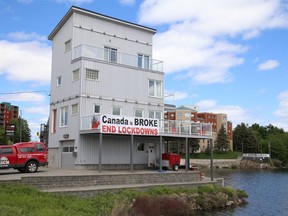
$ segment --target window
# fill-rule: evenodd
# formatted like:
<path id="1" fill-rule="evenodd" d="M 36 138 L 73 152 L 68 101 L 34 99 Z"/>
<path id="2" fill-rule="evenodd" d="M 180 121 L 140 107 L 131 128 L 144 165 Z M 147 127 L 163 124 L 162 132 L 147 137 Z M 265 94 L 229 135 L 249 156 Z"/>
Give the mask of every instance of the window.
<path id="1" fill-rule="evenodd" d="M 79 79 L 80 75 L 80 71 L 78 68 L 76 71 L 75 69 L 72 73 L 72 81 L 75 81 Z"/>
<path id="2" fill-rule="evenodd" d="M 57 117 L 56 113 L 57 113 L 55 108 L 54 110 L 53 108 L 52 113 L 52 124 L 51 133 L 56 133 L 56 115 Z"/>
<path id="3" fill-rule="evenodd" d="M 65 146 L 67 147 L 63 147 L 63 151 L 61 152 L 74 152 L 74 147 L 72 146 Z"/>
<path id="4" fill-rule="evenodd" d="M 177 113 L 177 117 L 182 117 L 182 113 Z"/>
<path id="5" fill-rule="evenodd" d="M 162 113 L 158 111 L 149 111 L 149 118 L 157 119 L 161 120 L 161 117 Z"/>
<path id="6" fill-rule="evenodd" d="M 72 46 L 71 40 L 69 40 L 65 42 L 65 52 L 66 52 L 70 50 L 71 50 Z"/>
<path id="7" fill-rule="evenodd" d="M 2 147 L 4 148 L 0 148 L 0 154 L 13 154 L 13 150 L 12 147 Z"/>
<path id="8" fill-rule="evenodd" d="M 71 114 L 74 115 L 78 113 L 78 104 L 74 104 L 70 107 L 73 108 L 71 110 Z"/>
<path id="9" fill-rule="evenodd" d="M 142 68 L 149 69 L 149 62 L 150 60 L 148 55 L 138 54 L 138 67 Z"/>
<path id="10" fill-rule="evenodd" d="M 112 115 L 121 115 L 121 113 L 122 115 L 121 110 L 122 112 L 121 107 L 112 107 Z"/>
<path id="11" fill-rule="evenodd" d="M 108 47 L 104 47 L 104 60 L 112 62 L 117 62 L 117 49 Z"/>
<path id="12" fill-rule="evenodd" d="M 144 148 L 145 144 L 143 143 L 137 143 L 137 151 L 144 151 Z"/>
<path id="13" fill-rule="evenodd" d="M 35 144 L 35 146 L 38 152 L 44 152 L 45 150 L 43 146 L 44 145 L 37 143 L 39 144 Z"/>
<path id="14" fill-rule="evenodd" d="M 139 117 L 142 118 L 143 116 L 143 110 L 141 109 L 135 109 L 134 111 L 134 115 L 135 117 Z"/>
<path id="15" fill-rule="evenodd" d="M 100 105 L 94 105 L 94 109 L 93 110 L 94 114 L 100 113 Z"/>
<path id="16" fill-rule="evenodd" d="M 156 97 L 162 97 L 162 82 L 153 80 L 149 80 L 149 96 Z"/>
<path id="17" fill-rule="evenodd" d="M 190 117 L 190 113 L 186 112 L 185 115 L 185 117 Z"/>
<path id="18" fill-rule="evenodd" d="M 62 107 L 60 111 L 60 127 L 67 126 L 68 122 L 68 107 L 66 106 L 67 107 Z"/>
<path id="19" fill-rule="evenodd" d="M 25 153 L 26 152 L 31 153 L 36 151 L 34 147 L 21 147 L 19 148 L 20 152 Z"/>
<path id="20" fill-rule="evenodd" d="M 62 81 L 62 77 L 60 75 L 58 78 L 57 76 L 57 80 L 56 83 L 57 81 L 57 86 L 61 86 Z"/>
<path id="21" fill-rule="evenodd" d="M 98 80 L 99 73 L 100 72 L 96 70 L 86 69 L 86 77 L 85 75 L 86 79 L 94 80 Z"/>

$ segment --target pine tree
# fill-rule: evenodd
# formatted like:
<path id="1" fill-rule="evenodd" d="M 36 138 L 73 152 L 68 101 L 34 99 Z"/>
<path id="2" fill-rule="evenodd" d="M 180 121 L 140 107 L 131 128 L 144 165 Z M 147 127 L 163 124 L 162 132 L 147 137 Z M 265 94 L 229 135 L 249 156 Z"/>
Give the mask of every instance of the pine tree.
<path id="1" fill-rule="evenodd" d="M 218 151 L 223 152 L 223 150 L 228 150 L 229 146 L 229 141 L 228 136 L 225 129 L 223 125 L 222 125 L 218 133 L 217 137 L 215 141 L 215 147 Z"/>

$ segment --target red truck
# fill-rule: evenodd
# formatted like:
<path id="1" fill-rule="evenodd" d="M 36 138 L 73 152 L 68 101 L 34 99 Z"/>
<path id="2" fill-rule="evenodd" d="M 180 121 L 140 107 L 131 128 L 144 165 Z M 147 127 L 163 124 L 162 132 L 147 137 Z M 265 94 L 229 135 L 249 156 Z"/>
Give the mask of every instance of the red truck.
<path id="1" fill-rule="evenodd" d="M 47 149 L 43 143 L 41 142 L 23 142 L 21 143 L 17 143 L 10 146 L 6 145 L 0 145 L 0 169 L 7 169 L 12 168 L 16 169 L 20 172 L 35 172 L 37 171 L 39 166 L 44 166 L 48 165 L 48 160 L 47 162 L 48 154 Z"/>

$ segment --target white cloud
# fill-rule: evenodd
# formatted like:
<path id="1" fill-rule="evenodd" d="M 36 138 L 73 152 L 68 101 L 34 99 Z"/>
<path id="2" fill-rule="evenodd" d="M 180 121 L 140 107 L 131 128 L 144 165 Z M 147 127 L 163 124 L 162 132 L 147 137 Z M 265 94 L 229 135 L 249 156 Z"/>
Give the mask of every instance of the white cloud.
<path id="1" fill-rule="evenodd" d="M 243 123 L 241 122 L 250 123 L 254 123 L 258 121 L 256 120 L 250 116 L 248 111 L 243 108 L 239 106 L 231 105 L 219 105 L 217 101 L 215 100 L 203 100 L 196 103 L 196 104 L 202 112 L 209 112 L 219 114 L 217 113 L 222 113 L 227 114 L 228 120 L 233 122 L 233 127 L 234 127 L 238 124 Z"/>
<path id="2" fill-rule="evenodd" d="M 274 113 L 274 115 L 278 116 L 279 117 L 288 118 L 288 91 L 283 91 L 285 92 L 281 92 L 278 96 L 279 103 L 278 108 Z M 288 120 L 287 118 L 286 120 Z"/>
<path id="3" fill-rule="evenodd" d="M 279 62 L 275 60 L 267 60 L 266 62 L 262 63 L 259 65 L 258 66 L 258 70 L 271 70 L 278 67 L 279 66 Z"/>
<path id="4" fill-rule="evenodd" d="M 28 114 L 38 114 L 48 116 L 49 114 L 49 106 L 36 106 L 34 107 L 27 107 L 23 109 L 24 112 Z"/>
<path id="5" fill-rule="evenodd" d="M 17 42 L 17 43 L 4 40 L 0 40 L 0 75 L 5 75 L 9 80 L 25 82 L 26 81 L 33 81 L 38 83 L 36 84 L 50 84 L 51 68 L 51 47 L 44 43 L 38 42 L 39 41 Z"/>
<path id="6" fill-rule="evenodd" d="M 240 55 L 249 50 L 242 44 L 236 44 L 234 38 L 239 37 L 244 39 L 248 39 L 259 36 L 263 30 L 288 26 L 288 15 L 282 12 L 284 3 L 279 0 L 239 0 L 235 1 L 227 0 L 219 0 L 216 2 L 212 0 L 167 0 L 163 1 L 159 0 L 146 0 L 140 5 L 139 19 L 140 23 L 152 25 L 167 25 L 165 30 L 155 35 L 154 50 L 154 57 L 165 62 L 165 72 L 170 74 L 182 71 L 196 83 L 221 83 L 233 80 L 230 70 L 233 67 L 243 64 L 244 60 Z"/>
<path id="7" fill-rule="evenodd" d="M 46 99 L 44 95 L 42 94 L 35 93 L 31 93 L 27 92 L 28 93 L 18 93 L 4 94 L 0 94 L 0 101 L 12 101 L 10 102 L 16 101 L 20 102 L 21 101 L 32 102 L 41 101 L 45 101 Z"/>
<path id="8" fill-rule="evenodd" d="M 48 37 L 39 35 L 38 34 L 34 32 L 29 34 L 30 33 L 27 33 L 23 31 L 21 32 L 13 32 L 8 34 L 8 37 L 12 39 L 12 40 L 21 41 L 32 41 L 36 40 L 37 41 L 46 41 Z"/>

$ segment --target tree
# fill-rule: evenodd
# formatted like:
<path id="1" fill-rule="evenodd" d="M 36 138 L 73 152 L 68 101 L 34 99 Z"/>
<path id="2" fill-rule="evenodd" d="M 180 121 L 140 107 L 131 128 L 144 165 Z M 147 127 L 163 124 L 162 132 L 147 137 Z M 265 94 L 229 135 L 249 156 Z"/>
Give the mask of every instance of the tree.
<path id="1" fill-rule="evenodd" d="M 14 143 L 21 142 L 29 142 L 31 139 L 31 131 L 28 124 L 27 120 L 24 119 L 20 117 L 17 120 L 16 118 L 11 120 L 10 123 L 15 125 L 16 130 L 15 133 L 14 139 Z"/>
<path id="2" fill-rule="evenodd" d="M 229 141 L 228 136 L 225 129 L 223 125 L 222 125 L 218 133 L 217 137 L 215 141 L 215 147 L 218 151 L 223 152 L 223 150 L 228 150 L 229 146 Z"/>
<path id="3" fill-rule="evenodd" d="M 198 151 L 200 147 L 199 140 L 200 139 L 190 139 L 189 143 L 191 147 L 192 154 L 197 151 Z"/>
<path id="4" fill-rule="evenodd" d="M 259 151 L 259 144 L 253 131 L 253 130 L 243 123 L 240 124 L 242 125 L 237 125 L 234 130 L 233 133 L 233 142 L 234 150 L 237 151 L 241 151 L 244 153 L 258 153 Z"/>
<path id="5" fill-rule="evenodd" d="M 5 143 L 4 144 L 5 140 L 4 135 L 5 131 L 4 133 L 4 127 L 0 127 L 0 145 L 4 145 Z"/>

